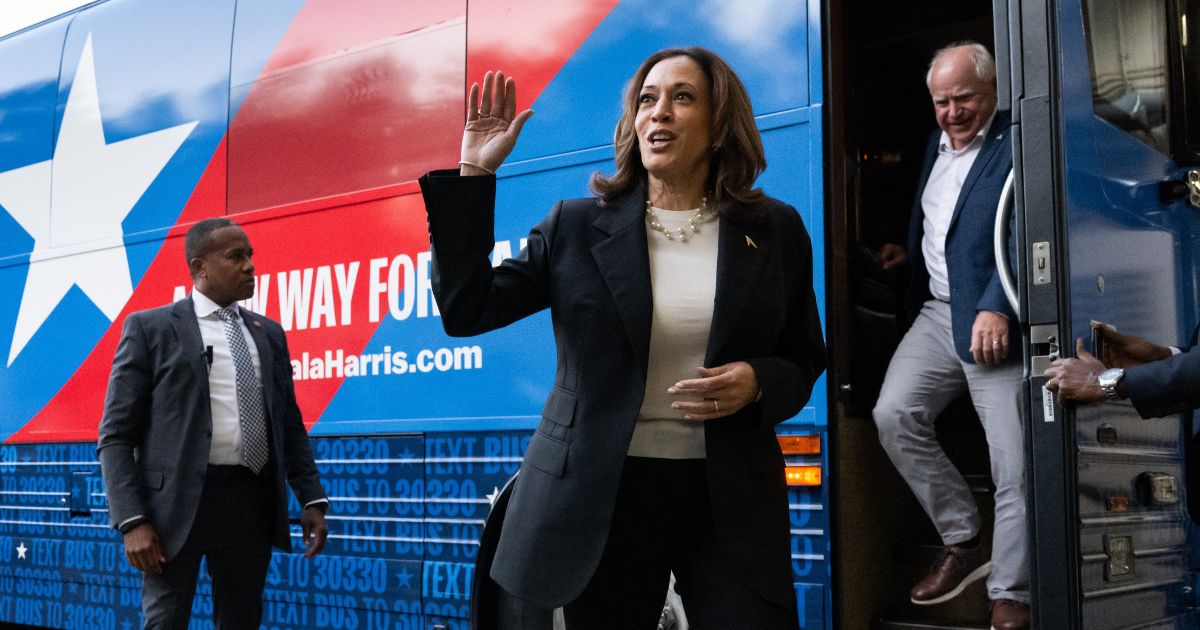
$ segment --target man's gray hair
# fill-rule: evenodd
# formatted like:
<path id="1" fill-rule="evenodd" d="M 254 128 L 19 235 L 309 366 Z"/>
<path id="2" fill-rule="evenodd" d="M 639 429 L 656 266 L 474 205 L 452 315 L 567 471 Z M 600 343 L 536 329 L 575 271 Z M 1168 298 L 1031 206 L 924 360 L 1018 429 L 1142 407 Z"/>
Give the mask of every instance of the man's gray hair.
<path id="1" fill-rule="evenodd" d="M 996 75 L 995 62 L 992 55 L 984 45 L 972 40 L 961 40 L 952 43 L 936 51 L 931 60 L 926 75 L 926 83 L 928 88 L 931 82 L 933 69 L 946 54 L 953 49 L 961 47 L 968 47 L 976 74 L 981 81 L 994 85 Z"/>

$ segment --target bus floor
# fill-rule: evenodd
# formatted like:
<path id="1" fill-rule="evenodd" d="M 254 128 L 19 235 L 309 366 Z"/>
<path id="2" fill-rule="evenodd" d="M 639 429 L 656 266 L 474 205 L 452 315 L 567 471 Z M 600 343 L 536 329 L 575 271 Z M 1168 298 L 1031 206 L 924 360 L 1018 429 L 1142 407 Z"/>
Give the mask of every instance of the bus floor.
<path id="1" fill-rule="evenodd" d="M 934 606 L 916 606 L 909 601 L 909 589 L 928 572 L 941 548 L 941 541 L 930 521 L 879 445 L 874 425 L 870 418 L 846 418 L 840 436 L 835 478 L 841 480 L 835 505 L 834 550 L 835 609 L 841 612 L 837 627 L 886 630 L 945 629 L 985 629 L 989 627 L 984 579 L 973 584 L 958 597 Z M 967 397 L 960 398 L 936 422 L 940 443 L 969 484 L 976 499 L 984 525 L 981 537 L 989 542 L 992 536 L 993 492 L 983 431 Z"/>

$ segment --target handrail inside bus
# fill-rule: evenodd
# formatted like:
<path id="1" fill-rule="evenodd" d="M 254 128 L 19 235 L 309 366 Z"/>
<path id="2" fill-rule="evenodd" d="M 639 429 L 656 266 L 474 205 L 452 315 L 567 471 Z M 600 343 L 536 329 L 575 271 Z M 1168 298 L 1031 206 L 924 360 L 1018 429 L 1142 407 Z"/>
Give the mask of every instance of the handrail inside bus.
<path id="1" fill-rule="evenodd" d="M 1019 315 L 1020 311 L 1015 281 L 1010 272 L 1009 255 L 1007 244 L 1007 225 L 1013 209 L 1014 173 L 1010 170 L 1003 187 L 996 213 L 994 232 L 994 253 L 999 277 L 1005 294 L 1014 312 Z"/>

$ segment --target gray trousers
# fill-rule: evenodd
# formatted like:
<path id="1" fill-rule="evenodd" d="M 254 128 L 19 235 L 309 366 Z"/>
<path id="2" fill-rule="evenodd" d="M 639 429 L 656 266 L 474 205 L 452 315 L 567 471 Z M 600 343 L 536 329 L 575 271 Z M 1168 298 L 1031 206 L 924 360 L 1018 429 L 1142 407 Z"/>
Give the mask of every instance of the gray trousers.
<path id="1" fill-rule="evenodd" d="M 995 368 L 961 361 L 954 348 L 949 304 L 936 299 L 926 303 L 892 358 L 873 414 L 883 447 L 937 529 L 945 545 L 965 542 L 980 533 L 981 518 L 968 485 L 937 442 L 934 425 L 935 419 L 955 398 L 968 391 L 985 432 L 991 461 L 991 474 L 996 487 L 992 571 L 987 583 L 989 598 L 1029 602 L 1029 550 L 1026 510 L 1024 433 L 1018 402 L 1023 367 L 1013 360 Z M 1016 347 L 1010 344 L 1010 356 Z"/>

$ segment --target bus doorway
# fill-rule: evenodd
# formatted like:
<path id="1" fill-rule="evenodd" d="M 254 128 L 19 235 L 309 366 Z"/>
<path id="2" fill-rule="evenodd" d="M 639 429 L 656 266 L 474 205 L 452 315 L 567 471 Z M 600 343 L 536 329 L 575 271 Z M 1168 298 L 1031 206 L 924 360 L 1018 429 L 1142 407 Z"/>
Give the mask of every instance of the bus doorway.
<path id="1" fill-rule="evenodd" d="M 905 244 L 911 207 L 926 143 L 936 123 L 924 75 L 933 52 L 954 41 L 975 40 L 993 49 L 992 3 L 985 0 L 896 3 L 883 0 L 855 0 L 827 3 L 827 191 L 829 330 L 833 402 L 830 406 L 833 606 L 835 628 L 988 628 L 987 596 L 981 580 L 952 601 L 934 606 L 915 606 L 909 602 L 909 588 L 926 573 L 942 541 L 881 447 L 871 414 L 890 358 L 907 325 L 901 306 L 909 275 L 908 265 L 885 272 L 872 256 L 883 244 Z M 963 397 L 942 414 L 937 423 L 940 442 L 971 487 L 985 524 L 981 536 L 991 538 L 992 487 L 984 434 L 968 398 Z"/>
<path id="2" fill-rule="evenodd" d="M 1200 140 L 1196 133 L 1197 1 L 1055 0 L 1051 2 L 935 3 L 901 8 L 864 0 L 829 6 L 827 86 L 829 271 L 831 371 L 831 473 L 833 598 L 838 628 L 987 628 L 980 586 L 947 604 L 916 609 L 905 604 L 907 589 L 922 570 L 923 549 L 941 544 L 879 447 L 870 413 L 883 371 L 901 331 L 894 300 L 901 280 L 878 272 L 867 255 L 897 224 L 887 208 L 905 208 L 912 197 L 915 143 L 933 126 L 922 84 L 923 66 L 936 47 L 968 37 L 998 47 L 1000 108 L 1013 111 L 1013 178 L 1005 213 L 1012 211 L 1014 256 L 1008 297 L 1023 328 L 1022 418 L 1027 432 L 1033 627 L 1098 630 L 1196 627 L 1195 527 L 1188 517 L 1184 446 L 1194 435 L 1189 415 L 1144 420 L 1126 400 L 1066 407 L 1044 390 L 1044 371 L 1056 357 L 1075 355 L 1075 339 L 1096 352 L 1092 320 L 1106 321 L 1125 333 L 1188 349 L 1198 318 L 1196 245 L 1200 231 Z M 977 437 L 952 433 L 973 424 L 952 409 L 939 420 L 939 438 L 969 480 L 986 468 Z M 988 496 L 985 481 L 976 497 L 987 522 Z M 929 121 L 905 141 L 909 125 Z"/>

